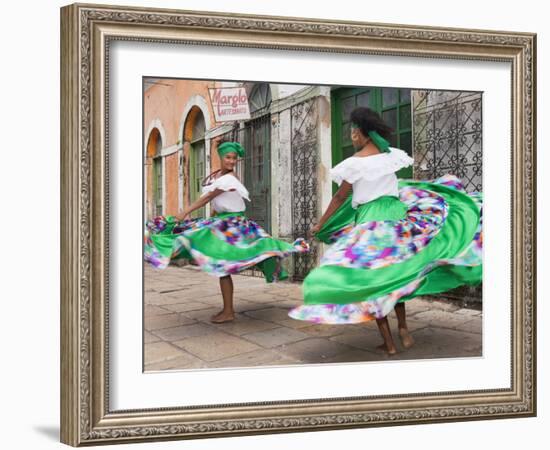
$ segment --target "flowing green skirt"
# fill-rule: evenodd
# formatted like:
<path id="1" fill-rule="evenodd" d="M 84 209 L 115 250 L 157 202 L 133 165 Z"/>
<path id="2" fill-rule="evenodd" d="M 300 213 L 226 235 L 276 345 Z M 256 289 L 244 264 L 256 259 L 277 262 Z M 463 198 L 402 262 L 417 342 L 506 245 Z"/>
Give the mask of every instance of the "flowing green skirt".
<path id="1" fill-rule="evenodd" d="M 298 239 L 291 243 L 272 238 L 264 229 L 241 213 L 223 213 L 206 219 L 197 219 L 178 222 L 172 217 L 158 217 L 146 224 L 144 251 L 144 259 L 158 269 L 166 268 L 171 260 L 185 258 L 207 273 L 220 277 L 236 273 L 256 266 L 262 271 L 267 282 L 284 279 L 288 276 L 281 264 L 282 259 L 294 253 L 308 252 L 309 247 L 303 239 Z"/>
<path id="2" fill-rule="evenodd" d="M 422 295 L 440 293 L 462 285 L 476 285 L 482 281 L 482 198 L 480 193 L 467 194 L 456 177 L 446 176 L 432 182 L 399 181 L 399 198 L 388 196 L 378 198 L 357 208 L 351 208 L 351 197 L 326 223 L 317 235 L 321 241 L 332 244 L 323 256 L 320 267 L 311 271 L 303 283 L 304 305 L 290 311 L 290 317 L 320 323 L 355 323 L 384 317 L 394 308 L 395 304 Z"/>

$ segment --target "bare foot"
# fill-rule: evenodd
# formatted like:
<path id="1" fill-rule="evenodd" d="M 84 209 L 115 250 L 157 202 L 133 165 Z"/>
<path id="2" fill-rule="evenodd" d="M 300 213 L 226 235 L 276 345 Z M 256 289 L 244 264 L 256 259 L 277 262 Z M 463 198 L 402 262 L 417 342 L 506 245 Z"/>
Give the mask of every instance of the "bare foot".
<path id="1" fill-rule="evenodd" d="M 407 349 L 413 346 L 414 345 L 414 341 L 413 337 L 409 334 L 408 329 L 404 328 L 400 328 L 399 330 L 399 334 L 401 341 L 402 344 L 405 349 Z"/>
<path id="2" fill-rule="evenodd" d="M 234 312 L 229 312 L 227 313 L 223 311 L 222 311 L 217 314 L 212 316 L 209 320 L 213 323 L 220 323 L 229 322 L 234 320 Z"/>
<path id="3" fill-rule="evenodd" d="M 376 349 L 387 353 L 389 355 L 395 355 L 397 352 L 396 348 L 394 347 L 390 349 L 387 348 L 386 344 L 382 344 L 378 346 L 377 345 Z"/>

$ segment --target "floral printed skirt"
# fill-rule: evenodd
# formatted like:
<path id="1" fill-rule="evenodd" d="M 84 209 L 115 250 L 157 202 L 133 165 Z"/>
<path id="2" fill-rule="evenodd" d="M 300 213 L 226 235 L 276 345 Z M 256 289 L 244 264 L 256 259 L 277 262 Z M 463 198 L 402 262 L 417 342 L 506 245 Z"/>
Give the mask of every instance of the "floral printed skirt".
<path id="1" fill-rule="evenodd" d="M 281 265 L 281 259 L 293 253 L 301 253 L 309 251 L 309 245 L 301 238 L 291 243 L 272 238 L 266 231 L 255 222 L 249 219 L 242 213 L 224 213 L 208 218 L 195 219 L 178 222 L 171 216 L 159 216 L 146 223 L 144 239 L 144 259 L 155 267 L 161 269 L 167 267 L 171 260 L 183 258 L 190 260 L 205 272 L 220 277 L 236 273 L 257 266 L 264 274 L 266 281 L 270 282 L 288 277 Z"/>
<path id="2" fill-rule="evenodd" d="M 328 324 L 357 323 L 384 317 L 392 311 L 397 303 L 423 295 L 440 293 L 462 285 L 478 285 L 482 279 L 482 193 L 465 193 L 459 179 L 449 174 L 432 182 L 399 180 L 399 198 L 389 196 L 381 197 L 360 206 L 355 211 L 351 206 L 351 198 L 330 218 L 317 235 L 320 240 L 331 245 L 323 255 L 320 266 L 309 273 L 303 282 L 304 304 L 290 311 L 289 316 L 296 319 Z"/>

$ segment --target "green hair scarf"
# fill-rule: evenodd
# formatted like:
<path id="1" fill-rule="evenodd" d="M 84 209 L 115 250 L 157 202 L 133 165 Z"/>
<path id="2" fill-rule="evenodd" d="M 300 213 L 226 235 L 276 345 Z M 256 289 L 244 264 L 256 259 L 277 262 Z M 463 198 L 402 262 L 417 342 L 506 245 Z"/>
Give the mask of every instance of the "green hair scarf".
<path id="1" fill-rule="evenodd" d="M 373 130 L 368 132 L 368 135 L 374 144 L 379 150 L 380 151 L 384 153 L 388 153 L 389 151 L 390 143 L 385 139 L 377 132 Z M 359 128 L 361 128 L 359 126 L 353 123 L 352 122 L 351 127 L 352 129 Z"/>
<path id="2" fill-rule="evenodd" d="M 225 142 L 219 145 L 217 150 L 220 157 L 221 159 L 225 154 L 230 153 L 235 153 L 240 157 L 242 158 L 245 154 L 244 149 L 240 143 L 236 142 Z"/>

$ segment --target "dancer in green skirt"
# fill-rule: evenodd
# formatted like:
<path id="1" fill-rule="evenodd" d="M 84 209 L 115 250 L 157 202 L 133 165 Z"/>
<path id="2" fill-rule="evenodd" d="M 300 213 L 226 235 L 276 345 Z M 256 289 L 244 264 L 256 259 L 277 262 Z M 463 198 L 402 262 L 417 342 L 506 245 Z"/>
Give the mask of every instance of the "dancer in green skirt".
<path id="1" fill-rule="evenodd" d="M 211 317 L 211 322 L 218 323 L 230 321 L 234 319 L 232 274 L 257 266 L 263 272 L 267 282 L 284 279 L 288 276 L 281 265 L 281 259 L 293 253 L 307 252 L 310 248 L 303 239 L 296 239 L 293 244 L 272 238 L 264 229 L 245 215 L 245 200 L 249 200 L 249 195 L 247 190 L 237 177 L 234 171 L 238 158 L 244 156 L 244 148 L 238 142 L 221 142 L 219 138 L 213 140 L 214 151 L 218 152 L 221 162 L 221 169 L 210 174 L 202 183 L 202 196 L 181 213 L 175 216 L 158 217 L 146 223 L 144 258 L 156 268 L 166 268 L 172 259 L 184 258 L 190 260 L 202 270 L 219 278 L 223 302 L 223 310 Z M 210 203 L 214 212 L 211 218 L 190 219 L 189 214 Z"/>
<path id="2" fill-rule="evenodd" d="M 446 175 L 432 182 L 398 180 L 395 172 L 412 164 L 413 160 L 402 150 L 390 147 L 388 141 L 391 130 L 373 110 L 360 107 L 351 112 L 351 139 L 356 153 L 331 169 L 331 177 L 340 186 L 318 223 L 310 231 L 320 240 L 331 245 L 324 254 L 320 266 L 309 273 L 303 282 L 304 305 L 292 309 L 289 314 L 292 318 L 327 324 L 355 323 L 376 320 L 384 342 L 379 348 L 391 355 L 397 353 L 387 318 L 388 313 L 395 310 L 398 322 L 398 333 L 404 348 L 410 348 L 414 342 L 406 323 L 405 301 L 421 295 L 440 293 L 459 286 L 480 284 L 482 277 L 482 193 L 466 193 L 459 179 L 452 175 Z"/>

